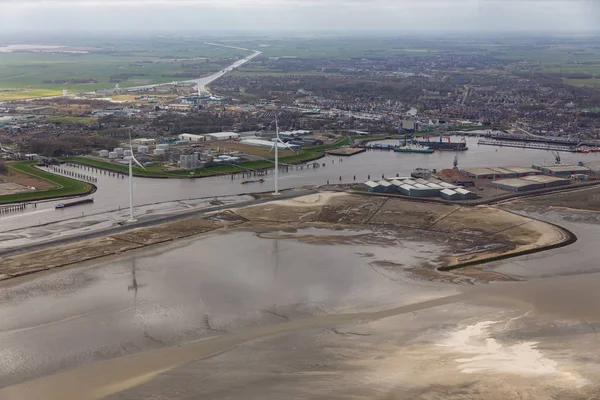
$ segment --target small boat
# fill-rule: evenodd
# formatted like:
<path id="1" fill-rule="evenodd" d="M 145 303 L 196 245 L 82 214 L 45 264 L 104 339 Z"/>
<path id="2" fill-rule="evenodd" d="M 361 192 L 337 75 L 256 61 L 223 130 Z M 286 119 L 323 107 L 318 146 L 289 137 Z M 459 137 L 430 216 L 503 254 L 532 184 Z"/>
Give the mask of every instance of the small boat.
<path id="1" fill-rule="evenodd" d="M 78 200 L 73 202 L 67 203 L 59 203 L 55 205 L 55 209 L 62 209 L 68 207 L 84 204 L 93 203 L 93 198 L 88 198 L 90 199 L 86 199 Z"/>
<path id="2" fill-rule="evenodd" d="M 252 180 L 242 181 L 241 184 L 259 183 L 261 183 L 265 182 L 265 180 L 261 178 L 261 179 L 256 180 Z"/>
<path id="3" fill-rule="evenodd" d="M 428 147 L 417 144 L 405 144 L 407 145 L 396 147 L 394 148 L 394 152 L 405 153 L 414 153 L 429 154 L 434 153 L 434 150 Z"/>

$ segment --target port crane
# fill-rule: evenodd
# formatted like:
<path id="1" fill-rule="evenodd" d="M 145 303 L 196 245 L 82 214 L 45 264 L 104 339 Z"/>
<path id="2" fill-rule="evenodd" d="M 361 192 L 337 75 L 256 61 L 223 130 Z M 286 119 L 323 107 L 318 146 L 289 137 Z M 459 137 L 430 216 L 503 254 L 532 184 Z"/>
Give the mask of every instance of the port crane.
<path id="1" fill-rule="evenodd" d="M 560 155 L 558 151 L 552 151 L 553 156 L 554 154 L 555 160 L 555 164 L 561 164 L 561 159 Z"/>

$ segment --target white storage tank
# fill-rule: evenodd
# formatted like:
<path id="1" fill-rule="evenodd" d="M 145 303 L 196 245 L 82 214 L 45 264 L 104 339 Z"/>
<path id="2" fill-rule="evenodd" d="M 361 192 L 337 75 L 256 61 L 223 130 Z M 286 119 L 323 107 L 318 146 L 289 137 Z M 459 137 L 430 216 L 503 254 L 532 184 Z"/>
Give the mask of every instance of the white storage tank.
<path id="1" fill-rule="evenodd" d="M 109 151 L 107 150 L 100 150 L 99 152 L 99 156 L 102 157 L 108 157 L 109 155 Z"/>
<path id="2" fill-rule="evenodd" d="M 163 155 L 165 154 L 165 150 L 163 149 L 158 148 L 154 150 L 154 155 Z"/>
<path id="3" fill-rule="evenodd" d="M 130 161 L 132 157 L 130 156 L 132 155 L 125 155 L 123 158 L 123 160 L 128 161 Z"/>
<path id="4" fill-rule="evenodd" d="M 156 149 L 168 150 L 169 148 L 169 144 L 158 144 L 156 147 Z"/>
<path id="5" fill-rule="evenodd" d="M 124 149 L 122 148 L 116 148 L 115 147 L 114 152 L 116 152 L 119 157 L 122 157 L 124 154 Z"/>
<path id="6" fill-rule="evenodd" d="M 108 156 L 109 158 L 110 159 L 117 159 L 118 157 L 118 153 L 113 151 L 114 152 L 109 152 Z"/>
<path id="7" fill-rule="evenodd" d="M 132 155 L 132 151 L 130 150 L 124 150 L 124 156 L 130 156 Z"/>
<path id="8" fill-rule="evenodd" d="M 138 149 L 138 153 L 143 154 L 147 154 L 149 149 L 148 146 L 139 146 Z"/>

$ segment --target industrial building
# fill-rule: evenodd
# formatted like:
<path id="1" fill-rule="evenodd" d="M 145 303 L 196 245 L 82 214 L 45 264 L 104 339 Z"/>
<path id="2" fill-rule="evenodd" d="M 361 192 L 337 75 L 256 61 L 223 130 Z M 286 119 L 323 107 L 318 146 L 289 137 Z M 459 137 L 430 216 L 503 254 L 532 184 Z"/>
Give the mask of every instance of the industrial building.
<path id="1" fill-rule="evenodd" d="M 469 177 L 477 179 L 496 179 L 496 175 L 498 175 L 498 172 L 488 168 L 469 168 L 465 169 L 461 169 L 460 172 Z"/>
<path id="2" fill-rule="evenodd" d="M 533 190 L 540 189 L 544 187 L 543 183 L 538 183 L 530 181 L 525 180 L 521 178 L 512 178 L 508 179 L 501 179 L 494 182 L 494 185 L 499 189 L 508 191 L 513 192 L 520 192 Z"/>
<path id="3" fill-rule="evenodd" d="M 453 201 L 461 200 L 462 199 L 462 195 L 451 189 L 444 189 L 440 191 L 440 195 L 443 199 Z"/>
<path id="4" fill-rule="evenodd" d="M 513 166 L 509 166 L 511 167 L 504 167 L 504 168 L 513 172 L 517 174 L 517 177 L 521 177 L 531 175 L 540 175 L 541 171 L 538 170 L 533 168 L 525 167 Z"/>
<path id="5" fill-rule="evenodd" d="M 193 170 L 198 168 L 199 166 L 199 158 L 198 153 L 193 153 L 195 154 L 187 155 L 180 155 L 180 161 L 179 159 L 180 167 L 181 169 L 188 170 Z"/>
<path id="6" fill-rule="evenodd" d="M 477 199 L 478 196 L 474 193 L 470 191 L 463 188 L 457 188 L 453 190 L 461 196 L 461 200 L 472 200 Z"/>
<path id="7" fill-rule="evenodd" d="M 399 193 L 407 196 L 416 197 L 441 197 L 448 200 L 470 200 L 479 197 L 474 193 L 469 191 L 441 181 L 437 179 L 431 180 L 427 180 L 422 178 L 414 179 L 403 177 L 398 177 L 390 181 L 382 180 L 378 182 L 369 181 L 364 184 L 365 189 L 371 192 L 380 192 Z"/>
<path id="8" fill-rule="evenodd" d="M 189 134 L 188 135 L 187 133 L 178 135 L 178 140 L 183 140 L 191 142 L 202 142 L 206 140 L 205 136 L 201 135 Z"/>
<path id="9" fill-rule="evenodd" d="M 583 166 L 569 165 L 557 164 L 552 165 L 533 165 L 532 168 L 540 171 L 546 175 L 561 176 L 570 177 L 571 175 L 582 174 L 588 174 L 591 172 L 590 168 Z"/>
<path id="10" fill-rule="evenodd" d="M 239 139 L 240 135 L 234 132 L 219 132 L 215 133 L 209 133 L 204 135 L 207 137 L 207 140 L 214 140 L 221 141 Z"/>
<path id="11" fill-rule="evenodd" d="M 393 188 L 392 184 L 391 183 L 383 179 L 378 182 L 377 183 L 379 187 L 380 187 L 382 192 L 391 192 Z"/>
<path id="12" fill-rule="evenodd" d="M 270 148 L 274 148 L 276 143 L 272 141 L 261 139 L 242 139 L 241 142 L 243 144 L 260 147 Z M 279 150 L 290 150 L 290 148 L 293 150 L 297 150 L 301 148 L 298 145 L 278 143 L 277 146 Z"/>
<path id="13" fill-rule="evenodd" d="M 552 176 L 541 175 L 537 176 L 528 176 L 521 178 L 523 180 L 543 184 L 545 189 L 546 188 L 566 185 L 570 184 L 570 180 L 556 177 Z"/>
<path id="14" fill-rule="evenodd" d="M 558 178 L 550 176 L 540 175 L 533 175 L 529 176 L 525 176 L 520 178 L 503 179 L 495 181 L 494 184 L 497 188 L 513 192 L 520 192 L 540 189 L 566 185 L 570 184 L 570 180 Z"/>
<path id="15" fill-rule="evenodd" d="M 287 131 L 279 132 L 279 135 L 282 140 L 295 138 L 297 137 L 304 136 L 308 136 L 312 135 L 312 132 L 307 130 L 295 130 L 291 131 Z"/>
<path id="16" fill-rule="evenodd" d="M 532 168 L 524 167 L 487 167 L 485 168 L 469 168 L 461 169 L 462 173 L 469 177 L 479 179 L 495 179 L 516 178 L 522 176 L 533 175 L 537 175 L 541 174 L 541 171 Z"/>
<path id="17" fill-rule="evenodd" d="M 376 182 L 372 181 L 368 181 L 364 183 L 364 185 L 365 189 L 370 192 L 383 192 L 386 190 L 382 187 Z"/>

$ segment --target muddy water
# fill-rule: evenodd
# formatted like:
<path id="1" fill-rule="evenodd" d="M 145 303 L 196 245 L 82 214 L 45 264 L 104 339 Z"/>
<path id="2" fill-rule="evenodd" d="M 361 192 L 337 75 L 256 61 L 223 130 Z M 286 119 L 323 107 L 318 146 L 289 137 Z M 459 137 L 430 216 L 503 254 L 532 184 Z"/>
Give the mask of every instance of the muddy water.
<path id="1" fill-rule="evenodd" d="M 397 242 L 387 233 L 362 230 L 344 231 L 308 228 L 293 232 L 273 231 L 270 238 L 250 232 L 233 232 L 225 235 L 204 237 L 131 253 L 126 257 L 57 272 L 22 281 L 9 282 L 0 287 L 0 386 L 6 386 L 99 361 L 151 349 L 156 349 L 215 336 L 234 337 L 223 341 L 225 347 L 247 339 L 245 335 L 271 334 L 271 328 L 257 328 L 289 324 L 296 329 L 305 324 L 332 324 L 342 313 L 352 319 L 352 313 L 366 313 L 457 294 L 457 288 L 412 279 L 399 269 L 384 268 L 392 260 L 396 266 L 412 267 L 426 259 L 434 260 L 448 249 L 443 246 L 416 240 Z M 147 372 L 168 368 L 188 358 L 179 355 L 164 363 L 161 355 Z M 195 354 L 190 352 L 190 360 L 222 348 L 212 344 Z M 63 391 L 58 391 L 62 399 L 73 398 Z M 18 391 L 0 392 L 1 399 L 9 393 L 22 393 Z M 93 379 L 87 392 L 92 392 L 95 384 Z M 136 366 L 134 377 L 142 373 Z"/>

